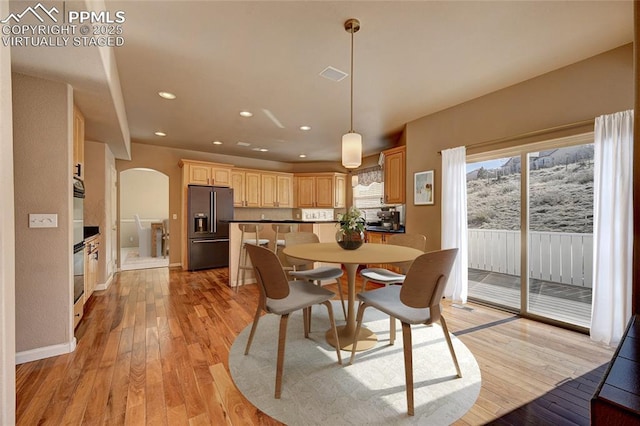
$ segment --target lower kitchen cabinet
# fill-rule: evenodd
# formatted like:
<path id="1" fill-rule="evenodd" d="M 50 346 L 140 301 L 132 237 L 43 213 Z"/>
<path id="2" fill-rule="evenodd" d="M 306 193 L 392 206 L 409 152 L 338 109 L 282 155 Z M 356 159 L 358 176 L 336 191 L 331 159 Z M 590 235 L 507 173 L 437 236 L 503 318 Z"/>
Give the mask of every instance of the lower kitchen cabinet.
<path id="1" fill-rule="evenodd" d="M 85 257 L 85 271 L 84 280 L 85 284 L 84 289 L 84 302 L 86 303 L 91 296 L 97 285 L 98 260 L 99 258 L 99 235 L 86 240 Z"/>

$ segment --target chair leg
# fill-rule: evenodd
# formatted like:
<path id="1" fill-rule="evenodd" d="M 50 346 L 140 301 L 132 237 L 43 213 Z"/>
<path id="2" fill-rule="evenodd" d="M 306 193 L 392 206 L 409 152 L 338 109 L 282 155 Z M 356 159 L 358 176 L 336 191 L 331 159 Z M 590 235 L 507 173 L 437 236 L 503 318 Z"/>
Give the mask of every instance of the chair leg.
<path id="1" fill-rule="evenodd" d="M 237 269 L 237 273 L 235 286 L 235 290 L 236 294 L 238 292 L 241 268 L 243 264 L 243 253 L 244 245 L 241 241 L 240 253 L 238 261 Z"/>
<path id="2" fill-rule="evenodd" d="M 309 324 L 310 313 L 308 308 L 303 308 L 303 318 L 304 334 L 305 338 L 308 338 L 310 330 L 310 322 Z"/>
<path id="3" fill-rule="evenodd" d="M 445 337 L 447 343 L 457 372 L 457 375 L 460 379 L 462 376 L 458 361 L 455 353 L 445 320 L 441 314 L 440 321 Z"/>
<path id="4" fill-rule="evenodd" d="M 286 333 L 287 325 L 289 314 L 286 314 L 281 316 L 280 322 L 278 344 L 277 362 L 276 375 L 275 398 L 280 399 L 281 394 L 282 380 L 285 351 Z"/>
<path id="5" fill-rule="evenodd" d="M 347 319 L 347 315 L 345 303 L 343 294 L 342 289 L 342 285 L 340 277 L 335 280 L 337 281 L 338 289 L 340 297 L 342 307 L 345 320 Z"/>
<path id="6" fill-rule="evenodd" d="M 404 354 L 406 389 L 408 415 L 413 416 L 414 414 L 414 402 L 413 398 L 414 394 L 413 385 L 413 376 L 412 353 L 412 347 L 411 328 L 410 324 L 402 322 L 402 323 Z"/>
<path id="7" fill-rule="evenodd" d="M 250 333 L 245 350 L 244 355 L 248 355 L 254 336 L 261 314 L 262 307 L 258 306 L 254 319 Z"/>
<path id="8" fill-rule="evenodd" d="M 390 316 L 390 345 L 394 345 L 395 340 L 396 336 L 396 330 L 395 317 L 391 316 Z"/>
<path id="9" fill-rule="evenodd" d="M 363 282 L 362 289 L 363 293 L 366 289 L 366 285 L 368 281 L 367 279 L 363 277 Z"/>
<path id="10" fill-rule="evenodd" d="M 359 335 L 361 328 L 363 316 L 364 311 L 367 306 L 364 302 L 360 302 L 358 309 L 356 321 L 357 325 L 356 324 L 355 336 Z M 357 342 L 357 337 L 352 344 L 352 351 L 349 364 L 353 364 L 354 359 L 356 350 Z"/>
<path id="11" fill-rule="evenodd" d="M 338 343 L 340 341 L 339 340 L 335 323 L 332 306 L 330 301 L 327 301 L 323 302 L 327 308 L 331 327 L 333 331 L 335 341 Z M 339 344 L 337 344 L 336 347 L 336 351 L 338 360 L 338 364 L 342 364 L 341 351 Z"/>

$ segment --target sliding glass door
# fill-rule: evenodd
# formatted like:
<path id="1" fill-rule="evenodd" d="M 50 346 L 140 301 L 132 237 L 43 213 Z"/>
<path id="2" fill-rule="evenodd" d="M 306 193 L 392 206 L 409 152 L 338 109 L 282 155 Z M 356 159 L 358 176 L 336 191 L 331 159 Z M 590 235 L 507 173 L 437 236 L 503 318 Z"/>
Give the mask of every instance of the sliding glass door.
<path id="1" fill-rule="evenodd" d="M 542 143 L 510 151 L 511 156 L 486 154 L 479 160 L 469 159 L 467 170 L 469 249 L 469 298 L 544 319 L 586 328 L 590 324 L 593 246 L 593 146 L 591 142 L 590 134 L 572 138 Z"/>

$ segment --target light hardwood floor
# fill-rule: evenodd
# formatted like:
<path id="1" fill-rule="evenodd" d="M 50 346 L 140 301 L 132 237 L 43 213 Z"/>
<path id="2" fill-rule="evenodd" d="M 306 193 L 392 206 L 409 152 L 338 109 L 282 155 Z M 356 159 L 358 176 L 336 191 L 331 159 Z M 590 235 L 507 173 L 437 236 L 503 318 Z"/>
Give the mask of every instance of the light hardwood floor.
<path id="1" fill-rule="evenodd" d="M 17 423 L 21 425 L 49 424 L 168 425 L 190 424 L 267 425 L 281 424 L 254 408 L 235 388 L 228 372 L 228 353 L 235 336 L 251 322 L 257 302 L 256 285 L 245 286 L 236 294 L 224 284 L 228 281 L 226 268 L 197 272 L 161 268 L 120 272 L 108 291 L 96 292 L 86 307 L 85 316 L 76 331 L 78 346 L 74 353 L 20 365 L 16 368 Z M 588 402 L 614 350 L 594 344 L 584 335 L 523 319 L 507 313 L 471 304 L 462 309 L 445 302 L 444 311 L 450 329 L 475 355 L 482 373 L 482 387 L 478 400 L 470 411 L 455 424 L 461 425 L 496 424 L 589 424 Z"/>

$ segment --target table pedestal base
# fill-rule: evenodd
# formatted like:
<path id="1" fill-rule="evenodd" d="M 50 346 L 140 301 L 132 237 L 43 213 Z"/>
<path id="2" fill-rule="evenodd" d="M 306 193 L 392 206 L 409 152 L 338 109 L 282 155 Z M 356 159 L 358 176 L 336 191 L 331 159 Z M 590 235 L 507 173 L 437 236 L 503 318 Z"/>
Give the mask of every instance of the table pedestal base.
<path id="1" fill-rule="evenodd" d="M 361 327 L 360 331 L 357 337 L 357 345 L 356 352 L 367 350 L 375 346 L 377 342 L 377 335 L 365 327 Z M 337 331 L 339 342 L 339 347 L 345 351 L 351 351 L 355 335 L 355 328 L 344 326 L 338 326 Z M 326 333 L 326 341 L 334 347 L 336 347 L 336 342 L 334 337 L 333 330 L 329 329 Z"/>

